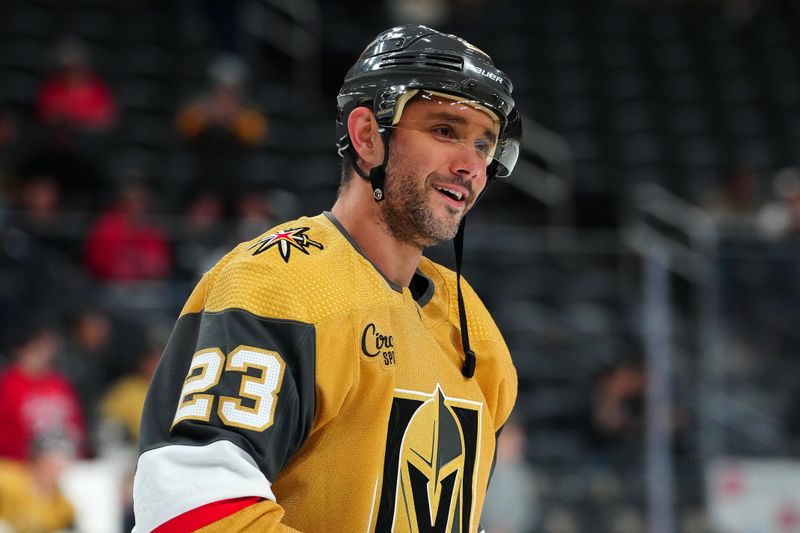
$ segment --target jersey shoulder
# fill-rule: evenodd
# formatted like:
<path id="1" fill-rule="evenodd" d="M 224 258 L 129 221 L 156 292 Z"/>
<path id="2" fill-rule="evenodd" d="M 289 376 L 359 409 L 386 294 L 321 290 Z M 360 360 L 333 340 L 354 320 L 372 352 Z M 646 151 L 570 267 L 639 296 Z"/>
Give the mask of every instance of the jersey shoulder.
<path id="1" fill-rule="evenodd" d="M 365 265 L 366 260 L 356 252 L 341 232 L 325 214 L 312 217 L 304 217 L 278 225 L 252 240 L 240 244 L 218 262 L 201 280 L 184 308 L 183 313 L 200 311 L 215 312 L 236 308 L 242 309 L 261 317 L 292 320 L 308 323 L 317 323 L 341 314 L 357 305 L 361 305 L 365 294 L 379 294 L 381 291 L 369 290 L 370 285 L 380 283 Z"/>

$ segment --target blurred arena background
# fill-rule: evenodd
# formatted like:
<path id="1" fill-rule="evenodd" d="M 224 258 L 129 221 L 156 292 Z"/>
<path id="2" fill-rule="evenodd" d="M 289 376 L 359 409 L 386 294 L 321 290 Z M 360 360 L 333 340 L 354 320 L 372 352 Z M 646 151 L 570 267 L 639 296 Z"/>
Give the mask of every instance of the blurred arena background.
<path id="1" fill-rule="evenodd" d="M 2 0 L 0 8 L 0 358 L 0 520 L 7 531 L 57 531 L 73 506 L 77 532 L 116 533 L 130 528 L 130 492 L 139 409 L 150 373 L 185 297 L 202 272 L 230 247 L 300 213 L 316 213 L 333 205 L 340 167 L 335 150 L 335 95 L 345 71 L 375 33 L 395 23 L 419 22 L 460 35 L 486 50 L 513 81 L 519 108 L 526 118 L 523 159 L 510 180 L 496 184 L 470 218 L 464 273 L 483 297 L 510 345 L 521 382 L 514 423 L 504 434 L 484 519 L 488 532 L 696 533 L 799 532 L 800 519 L 800 2 L 789 0 L 268 0 L 208 1 Z M 24 512 L 53 517 L 51 530 L 15 526 Z M 36 494 L 59 494 L 65 494 L 65 505 L 39 502 Z M 437 259 L 452 265 L 450 246 L 430 251 Z M 26 398 L 38 395 L 38 403 L 14 419 Z"/>

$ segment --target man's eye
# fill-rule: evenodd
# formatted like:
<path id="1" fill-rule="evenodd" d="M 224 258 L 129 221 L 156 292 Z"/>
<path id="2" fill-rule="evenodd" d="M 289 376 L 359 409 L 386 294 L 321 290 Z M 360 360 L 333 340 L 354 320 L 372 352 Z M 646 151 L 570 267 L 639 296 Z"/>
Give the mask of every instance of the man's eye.
<path id="1" fill-rule="evenodd" d="M 444 125 L 436 126 L 431 129 L 432 132 L 438 136 L 449 138 L 454 138 L 454 134 L 453 130 L 450 126 Z"/>
<path id="2" fill-rule="evenodd" d="M 474 140 L 474 145 L 477 151 L 482 154 L 487 156 L 491 155 L 494 147 L 492 143 L 487 140 L 479 139 Z"/>

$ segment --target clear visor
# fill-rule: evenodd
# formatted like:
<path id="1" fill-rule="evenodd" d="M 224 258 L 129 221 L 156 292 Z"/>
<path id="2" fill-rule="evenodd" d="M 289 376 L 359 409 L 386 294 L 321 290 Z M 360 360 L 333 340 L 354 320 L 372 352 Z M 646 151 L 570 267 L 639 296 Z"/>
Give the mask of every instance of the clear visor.
<path id="1" fill-rule="evenodd" d="M 411 90 L 399 96 L 391 128 L 410 130 L 429 135 L 434 141 L 456 145 L 471 151 L 484 160 L 488 169 L 496 162 L 493 173 L 500 177 L 507 176 L 514 167 L 519 151 L 519 138 L 513 139 L 505 136 L 501 139 L 501 122 L 496 113 L 479 102 L 452 95 L 430 91 Z"/>

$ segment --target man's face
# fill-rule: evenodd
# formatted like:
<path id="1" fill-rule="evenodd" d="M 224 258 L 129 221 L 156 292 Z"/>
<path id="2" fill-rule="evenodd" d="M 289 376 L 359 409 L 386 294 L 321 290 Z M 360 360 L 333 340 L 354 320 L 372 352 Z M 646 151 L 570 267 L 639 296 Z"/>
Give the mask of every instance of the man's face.
<path id="1" fill-rule="evenodd" d="M 487 162 L 496 141 L 497 124 L 489 114 L 466 104 L 434 96 L 426 95 L 411 100 L 407 105 L 400 120 L 393 129 L 385 187 L 386 198 L 381 207 L 381 218 L 390 233 L 400 241 L 422 248 L 454 238 L 461 219 L 472 206 L 487 183 Z"/>

